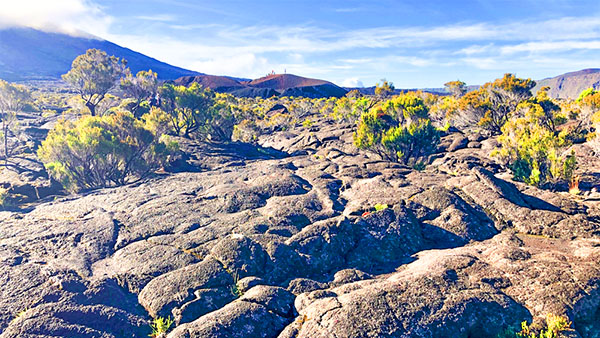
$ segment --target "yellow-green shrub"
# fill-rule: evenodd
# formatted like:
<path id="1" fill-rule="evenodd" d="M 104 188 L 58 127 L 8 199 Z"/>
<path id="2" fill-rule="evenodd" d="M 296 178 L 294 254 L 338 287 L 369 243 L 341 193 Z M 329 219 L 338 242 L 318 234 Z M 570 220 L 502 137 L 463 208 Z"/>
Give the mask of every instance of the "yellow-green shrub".
<path id="1" fill-rule="evenodd" d="M 539 335 L 536 335 L 535 333 L 525 321 L 521 323 L 521 331 L 517 335 L 518 337 L 529 338 L 559 338 L 563 335 L 560 334 L 565 331 L 570 330 L 571 324 L 567 317 L 551 314 L 546 315 L 546 328 L 540 331 Z"/>
<path id="2" fill-rule="evenodd" d="M 570 145 L 567 129 L 559 132 L 553 130 L 556 123 L 541 117 L 543 109 L 537 103 L 527 102 L 523 104 L 522 117 L 514 118 L 507 122 L 501 129 L 502 134 L 497 138 L 502 147 L 491 154 L 503 161 L 512 169 L 515 179 L 529 184 L 538 186 L 550 181 L 556 181 L 562 179 L 571 180 L 577 162 L 573 154 L 566 157 L 560 157 L 563 150 Z"/>
<path id="3" fill-rule="evenodd" d="M 502 126 L 508 121 L 518 104 L 531 97 L 531 89 L 535 86 L 535 82 L 530 79 L 521 79 L 516 77 L 512 74 L 505 74 L 503 78 L 485 84 L 477 90 L 467 93 L 459 99 L 459 106 L 460 114 L 455 117 L 459 125 L 468 127 L 477 125 L 492 135 L 500 134 Z"/>
<path id="4" fill-rule="evenodd" d="M 255 143 L 258 139 L 258 138 L 262 133 L 262 128 L 253 120 L 245 119 L 238 124 L 234 126 L 232 138 L 233 141 L 239 141 L 249 143 Z"/>
<path id="5" fill-rule="evenodd" d="M 160 101 L 160 108 L 169 115 L 173 134 L 189 137 L 193 134 L 201 138 L 225 140 L 230 140 L 234 124 L 233 114 L 225 98 L 218 96 L 212 91 L 197 84 L 193 83 L 190 87 L 181 86 L 177 86 L 170 84 L 165 84 L 159 89 Z"/>
<path id="6" fill-rule="evenodd" d="M 62 120 L 57 123 L 54 129 L 50 131 L 46 139 L 38 150 L 38 154 L 51 176 L 63 184 L 66 189 L 72 191 L 122 185 L 136 181 L 143 178 L 163 166 L 169 154 L 176 148 L 176 144 L 165 141 L 156 131 L 152 131 L 139 120 L 135 119 L 130 112 L 120 111 L 109 115 L 101 116 L 85 116 L 74 122 Z"/>
<path id="7" fill-rule="evenodd" d="M 422 100 L 413 94 L 404 94 L 386 101 L 364 113 L 360 117 L 357 130 L 354 134 L 354 144 L 360 149 L 368 149 L 374 151 L 387 160 L 401 162 L 406 164 L 415 163 L 423 157 L 433 152 L 439 142 L 439 133 L 432 125 L 428 117 L 428 109 L 424 104 Z"/>

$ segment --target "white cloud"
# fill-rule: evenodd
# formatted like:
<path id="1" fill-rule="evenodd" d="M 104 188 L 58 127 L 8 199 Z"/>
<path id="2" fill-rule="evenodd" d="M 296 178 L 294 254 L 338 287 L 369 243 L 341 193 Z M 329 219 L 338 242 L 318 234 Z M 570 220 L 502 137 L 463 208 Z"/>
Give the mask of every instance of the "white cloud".
<path id="1" fill-rule="evenodd" d="M 191 69 L 195 69 L 209 74 L 224 75 L 242 77 L 246 77 L 252 74 L 255 78 L 260 74 L 266 74 L 269 70 L 269 63 L 265 57 L 258 57 L 254 54 L 248 53 L 231 56 L 221 56 L 209 59 L 202 59 L 191 62 Z"/>
<path id="2" fill-rule="evenodd" d="M 24 26 L 47 31 L 66 33 L 74 35 L 86 35 L 90 34 L 98 36 L 105 36 L 113 19 L 104 13 L 101 7 L 87 0 L 0 0 L 0 27 L 5 27 Z"/>
<path id="3" fill-rule="evenodd" d="M 359 78 L 355 77 L 351 78 L 348 78 L 342 81 L 341 86 L 344 87 L 348 87 L 352 88 L 357 87 L 364 87 L 363 83 Z"/>

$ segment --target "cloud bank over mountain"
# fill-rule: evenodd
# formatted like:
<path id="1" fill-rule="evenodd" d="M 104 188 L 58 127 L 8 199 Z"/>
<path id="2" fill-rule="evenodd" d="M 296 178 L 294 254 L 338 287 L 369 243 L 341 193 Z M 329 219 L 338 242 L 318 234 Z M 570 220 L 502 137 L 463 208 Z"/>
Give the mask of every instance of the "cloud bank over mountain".
<path id="1" fill-rule="evenodd" d="M 101 6 L 91 1 L 83 0 L 62 0 L 58 1 L 36 0 L 20 0 L 18 1 L 3 1 L 2 8 L 0 12 L 0 28 L 21 27 L 26 27 L 33 28 L 49 32 L 66 33 L 74 36 L 85 37 L 96 36 L 100 37 L 107 34 L 109 28 L 113 22 L 113 18 L 105 13 Z"/>

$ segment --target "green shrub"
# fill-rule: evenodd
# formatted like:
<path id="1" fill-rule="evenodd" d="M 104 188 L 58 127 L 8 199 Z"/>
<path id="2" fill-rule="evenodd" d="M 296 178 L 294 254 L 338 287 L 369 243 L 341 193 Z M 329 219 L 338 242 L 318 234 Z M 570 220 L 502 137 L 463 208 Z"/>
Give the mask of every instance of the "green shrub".
<path id="1" fill-rule="evenodd" d="M 7 203 L 7 200 L 9 196 L 9 189 L 2 187 L 0 187 L 0 206 L 5 207 L 6 207 Z"/>
<path id="2" fill-rule="evenodd" d="M 230 272 L 230 276 L 231 275 L 233 280 L 233 284 L 230 287 L 230 293 L 234 296 L 238 298 L 242 296 L 243 296 L 243 292 L 241 288 L 239 286 L 239 282 L 240 278 L 238 272 Z"/>
<path id="3" fill-rule="evenodd" d="M 229 106 L 217 95 L 208 88 L 204 88 L 197 83 L 193 83 L 190 87 L 178 86 L 171 84 L 165 84 L 159 90 L 161 109 L 169 115 L 170 119 L 169 124 L 173 134 L 189 137 L 193 134 L 199 137 L 214 140 L 230 140 L 234 124 L 234 119 Z"/>
<path id="4" fill-rule="evenodd" d="M 522 322 L 521 327 L 521 331 L 517 333 L 517 337 L 530 338 L 558 338 L 562 337 L 561 333 L 570 330 L 571 324 L 567 317 L 550 314 L 546 315 L 546 328 L 539 331 L 541 332 L 537 336 L 532 328 L 528 325 L 526 321 Z"/>
<path id="5" fill-rule="evenodd" d="M 575 154 L 571 154 L 565 158 L 560 156 L 561 152 L 570 145 L 568 128 L 560 132 L 554 131 L 559 121 L 554 115 L 549 114 L 553 109 L 547 112 L 540 106 L 539 102 L 528 101 L 518 106 L 521 117 L 513 118 L 502 127 L 502 133 L 498 138 L 501 148 L 491 154 L 500 159 L 511 168 L 515 179 L 531 185 L 539 186 L 547 182 L 555 182 L 563 179 L 568 181 L 572 179 L 576 164 Z"/>
<path id="6" fill-rule="evenodd" d="M 151 70 L 138 72 L 135 76 L 128 70 L 125 73 L 125 77 L 120 80 L 120 87 L 123 91 L 126 97 L 132 98 L 133 102 L 128 110 L 134 113 L 136 117 L 142 116 L 146 112 L 145 109 L 140 110 L 142 103 L 153 99 L 158 90 L 158 75 Z"/>
<path id="7" fill-rule="evenodd" d="M 455 116 L 455 123 L 459 126 L 471 127 L 478 126 L 491 135 L 497 135 L 501 133 L 501 128 L 509 119 L 514 112 L 519 103 L 531 97 L 532 95 L 530 90 L 535 86 L 535 82 L 530 79 L 521 79 L 516 77 L 512 74 L 505 74 L 503 78 L 485 84 L 477 90 L 467 93 L 459 99 L 458 104 L 460 113 Z"/>
<path id="8" fill-rule="evenodd" d="M 306 128 L 310 128 L 314 123 L 313 121 L 307 118 L 308 119 L 305 119 L 302 123 L 303 127 Z"/>
<path id="9" fill-rule="evenodd" d="M 158 317 L 154 319 L 150 325 L 153 332 L 148 336 L 156 338 L 166 333 L 172 325 L 173 321 L 170 317 L 166 318 L 160 317 Z"/>
<path id="10" fill-rule="evenodd" d="M 263 132 L 262 128 L 253 120 L 245 119 L 238 124 L 234 126 L 232 138 L 233 141 L 239 141 L 247 143 L 256 143 L 259 137 Z"/>
<path id="11" fill-rule="evenodd" d="M 401 162 L 405 164 L 409 164 L 411 159 L 416 161 L 411 164 L 416 164 L 418 160 L 429 154 L 434 152 L 439 142 L 439 133 L 428 119 L 421 119 L 416 122 L 403 126 L 394 127 L 388 130 L 383 136 L 381 141 L 383 146 L 387 151 L 388 156 L 394 161 Z"/>
<path id="12" fill-rule="evenodd" d="M 113 114 L 102 116 L 85 116 L 75 122 L 64 120 L 59 121 L 38 150 L 38 155 L 52 177 L 61 182 L 66 189 L 73 191 L 122 185 L 142 179 L 163 166 L 169 154 L 176 148 L 176 144 L 168 142 L 156 131 L 152 131 L 139 120 L 135 119 L 131 113 L 119 111 Z"/>
<path id="13" fill-rule="evenodd" d="M 361 114 L 358 124 L 358 128 L 354 135 L 354 144 L 360 149 L 368 149 L 391 161 L 401 162 L 405 164 L 413 164 L 434 151 L 439 143 L 439 133 L 432 125 L 428 117 L 428 110 L 422 99 L 410 93 L 398 96 L 384 102 Z"/>
<path id="14" fill-rule="evenodd" d="M 563 333 L 566 331 L 571 331 L 571 323 L 566 316 L 560 316 L 549 313 L 545 319 L 545 328 L 538 328 L 536 329 L 531 326 L 525 320 L 521 324 L 521 330 L 515 329 L 514 327 L 508 328 L 496 335 L 496 338 L 557 338 L 564 337 Z M 535 333 L 539 331 L 539 335 Z"/>
<path id="15" fill-rule="evenodd" d="M 382 103 L 381 106 L 382 111 L 392 117 L 401 124 L 405 124 L 413 122 L 420 119 L 429 119 L 429 110 L 422 98 L 412 93 L 410 94 L 404 94 L 395 97 Z"/>

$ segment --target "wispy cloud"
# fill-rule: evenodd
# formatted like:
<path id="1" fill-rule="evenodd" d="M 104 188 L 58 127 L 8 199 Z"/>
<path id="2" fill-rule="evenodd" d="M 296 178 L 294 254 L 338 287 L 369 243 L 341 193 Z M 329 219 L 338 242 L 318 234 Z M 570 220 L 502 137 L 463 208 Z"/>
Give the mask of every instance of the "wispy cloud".
<path id="1" fill-rule="evenodd" d="M 219 28 L 224 26 L 220 24 L 172 24 L 168 26 L 169 27 L 167 28 L 184 31 L 188 31 L 204 29 L 214 29 Z"/>
<path id="2" fill-rule="evenodd" d="M 347 7 L 345 8 L 336 8 L 333 10 L 334 12 L 343 13 L 354 13 L 363 11 L 367 8 L 363 7 Z"/>
<path id="3" fill-rule="evenodd" d="M 159 22 L 173 22 L 177 20 L 177 16 L 169 14 L 159 14 L 157 15 L 145 15 L 135 16 L 134 18 L 136 19 L 148 21 Z"/>
<path id="4" fill-rule="evenodd" d="M 521 52 L 542 53 L 557 51 L 563 52 L 573 50 L 596 50 L 600 49 L 600 40 L 582 41 L 575 40 L 573 41 L 559 41 L 537 42 L 530 42 L 507 46 L 500 48 L 500 52 L 503 54 L 512 54 Z"/>

